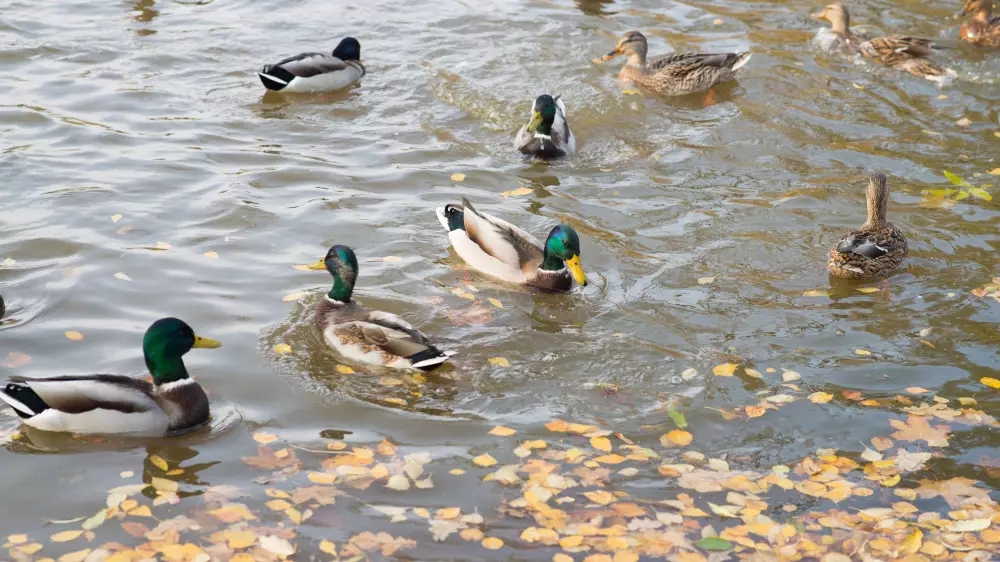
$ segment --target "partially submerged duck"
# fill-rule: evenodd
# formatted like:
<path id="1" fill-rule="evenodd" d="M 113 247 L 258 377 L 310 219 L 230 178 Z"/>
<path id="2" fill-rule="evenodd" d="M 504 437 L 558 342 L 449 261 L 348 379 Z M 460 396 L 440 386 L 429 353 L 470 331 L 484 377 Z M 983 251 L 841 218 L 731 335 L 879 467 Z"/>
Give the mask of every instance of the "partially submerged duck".
<path id="1" fill-rule="evenodd" d="M 576 149 L 576 140 L 568 125 L 565 106 L 559 96 L 553 97 L 547 94 L 542 94 L 536 99 L 533 105 L 530 120 L 519 131 L 514 142 L 515 148 L 524 154 L 541 158 L 555 158 L 564 156 L 574 153 Z"/>
<path id="2" fill-rule="evenodd" d="M 333 284 L 329 292 L 317 303 L 314 322 L 328 345 L 348 360 L 391 368 L 430 371 L 444 364 L 455 352 L 440 350 L 429 342 L 426 337 L 398 315 L 386 312 L 365 309 L 351 298 L 358 273 L 358 263 L 354 251 L 347 246 L 336 245 L 330 248 L 324 259 L 309 265 L 309 269 L 318 270 L 326 269 L 333 278 Z"/>
<path id="3" fill-rule="evenodd" d="M 490 215 L 478 212 L 465 197 L 461 204 L 450 204 L 435 210 L 440 222 L 448 232 L 449 239 L 457 254 L 471 267 L 483 273 L 508 282 L 555 291 L 567 291 L 572 288 L 572 279 L 584 287 L 588 283 L 580 262 L 580 240 L 575 230 L 568 225 L 557 225 L 550 232 L 543 246 L 535 237 L 511 223 Z"/>
<path id="4" fill-rule="evenodd" d="M 191 431 L 208 423 L 210 414 L 208 398 L 201 386 L 188 375 L 182 357 L 193 348 L 218 348 L 221 344 L 217 341 L 197 336 L 189 325 L 176 318 L 156 320 L 146 332 L 143 341 L 144 359 L 154 382 L 122 375 L 73 375 L 48 378 L 10 377 L 9 382 L 0 392 L 0 400 L 10 405 L 22 419 L 24 424 L 41 430 L 85 434 L 122 434 L 165 435 Z"/>
<path id="5" fill-rule="evenodd" d="M 886 175 L 876 173 L 871 175 L 866 194 L 867 208 L 867 220 L 861 227 L 848 233 L 830 250 L 827 268 L 834 276 L 850 279 L 862 279 L 869 280 L 885 277 L 901 266 L 907 253 L 907 244 L 902 232 L 887 220 L 889 193 Z"/>
<path id="6" fill-rule="evenodd" d="M 827 19 L 832 25 L 831 31 L 840 37 L 842 41 L 841 45 L 852 51 L 857 51 L 867 58 L 889 67 L 908 72 L 913 75 L 943 84 L 950 82 L 956 77 L 955 71 L 938 65 L 927 58 L 935 52 L 931 40 L 908 36 L 892 35 L 865 40 L 851 32 L 849 25 L 849 13 L 842 4 L 829 4 L 822 11 L 811 16 L 817 19 Z"/>
<path id="7" fill-rule="evenodd" d="M 961 17 L 972 13 L 972 19 L 962 25 L 959 34 L 961 39 L 975 45 L 986 47 L 1000 47 L 1000 17 L 991 17 L 993 6 L 993 0 L 967 0 L 965 6 L 957 15 Z"/>
<path id="8" fill-rule="evenodd" d="M 287 92 L 319 92 L 339 90 L 360 80 L 367 73 L 360 59 L 360 44 L 355 38 L 347 37 L 341 41 L 331 55 L 313 52 L 303 53 L 283 59 L 277 63 L 264 66 L 258 74 L 263 84 L 268 90 Z"/>
<path id="9" fill-rule="evenodd" d="M 627 56 L 627 62 L 618 75 L 621 80 L 639 85 L 657 94 L 667 96 L 679 96 L 707 90 L 717 84 L 736 78 L 736 71 L 747 63 L 751 57 L 750 52 L 713 54 L 699 53 L 678 53 L 647 60 L 648 47 L 646 37 L 638 31 L 630 31 L 623 36 L 612 51 L 603 57 L 601 61 L 608 61 L 620 55 Z"/>

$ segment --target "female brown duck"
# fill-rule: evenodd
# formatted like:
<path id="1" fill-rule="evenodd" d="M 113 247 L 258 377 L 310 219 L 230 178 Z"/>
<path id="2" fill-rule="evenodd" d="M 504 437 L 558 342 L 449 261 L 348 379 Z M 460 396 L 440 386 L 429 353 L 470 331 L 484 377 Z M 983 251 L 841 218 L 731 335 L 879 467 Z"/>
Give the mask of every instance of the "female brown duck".
<path id="1" fill-rule="evenodd" d="M 678 53 L 647 60 L 648 45 L 645 36 L 637 31 L 630 31 L 621 39 L 613 50 L 601 59 L 602 63 L 623 54 L 629 58 L 619 74 L 619 79 L 636 84 L 660 95 L 669 96 L 679 96 L 707 90 L 719 83 L 734 79 L 736 71 L 747 63 L 751 56 L 750 52 L 715 54 L 693 53 Z"/>
<path id="2" fill-rule="evenodd" d="M 927 58 L 934 52 L 932 42 L 928 39 L 899 35 L 889 35 L 866 40 L 853 33 L 849 26 L 849 14 L 846 8 L 839 3 L 827 5 L 824 10 L 811 16 L 817 19 L 827 19 L 832 25 L 831 31 L 841 39 L 838 47 L 853 53 L 859 51 L 867 58 L 887 66 L 942 84 L 949 82 L 955 78 L 956 74 L 953 70 L 939 66 Z"/>
<path id="3" fill-rule="evenodd" d="M 828 270 L 835 276 L 850 279 L 875 279 L 886 276 L 901 265 L 907 253 L 907 243 L 902 233 L 886 219 L 889 196 L 885 175 L 878 173 L 871 175 L 867 193 L 867 220 L 861 227 L 848 233 L 829 253 Z"/>
<path id="4" fill-rule="evenodd" d="M 976 45 L 986 47 L 1000 47 L 1000 17 L 992 18 L 993 0 L 967 0 L 964 9 L 957 15 L 961 17 L 971 13 L 974 17 L 960 27 L 960 39 Z"/>

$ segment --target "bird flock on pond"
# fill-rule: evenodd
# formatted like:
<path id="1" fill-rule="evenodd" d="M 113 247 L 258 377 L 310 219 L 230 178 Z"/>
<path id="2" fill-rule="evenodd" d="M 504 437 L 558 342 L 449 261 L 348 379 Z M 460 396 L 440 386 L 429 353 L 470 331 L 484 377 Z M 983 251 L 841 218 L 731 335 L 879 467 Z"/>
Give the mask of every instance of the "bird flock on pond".
<path id="1" fill-rule="evenodd" d="M 76 375 L 42 378 L 11 376 L 0 396 L 28 426 L 45 431 L 80 433 L 174 435 L 197 430 L 210 422 L 209 401 L 201 386 L 189 376 L 182 357 L 193 348 L 220 348 L 221 342 L 199 336 L 182 319 L 164 318 L 153 323 L 143 337 L 143 353 L 152 381 L 121 375 Z M 466 198 L 435 210 L 453 251 L 471 268 L 505 282 L 552 292 L 569 292 L 575 283 L 588 285 L 581 261 L 580 236 L 569 224 L 554 225 L 544 242 L 512 223 L 477 210 Z M 436 347 L 429 338 L 396 314 L 363 308 L 352 296 L 360 270 L 354 250 L 337 244 L 308 269 L 325 270 L 333 277 L 330 290 L 316 303 L 314 323 L 328 346 L 347 361 L 393 369 L 432 370 L 447 362 L 454 352 Z M 678 96 L 709 92 L 714 85 L 738 78 L 736 73 L 750 61 L 751 53 L 676 53 L 649 59 L 646 36 L 636 30 L 626 33 L 609 53 L 593 61 L 598 64 L 622 56 L 627 60 L 618 75 L 622 82 L 661 96 Z M 887 220 L 889 190 L 885 174 L 871 174 L 866 192 L 867 218 L 858 229 L 848 232 L 829 252 L 827 270 L 836 277 L 867 281 L 884 279 L 902 266 L 908 250 L 904 234 Z M 945 85 L 956 78 L 956 72 L 929 59 L 936 49 L 930 40 L 906 35 L 862 36 L 851 30 L 848 9 L 841 4 L 830 4 L 812 17 L 830 22 L 815 38 L 823 52 L 861 57 Z M 302 53 L 263 67 L 257 74 L 266 89 L 283 93 L 308 93 L 342 89 L 360 81 L 366 74 L 359 41 L 348 36 L 329 54 L 314 52 Z M 568 124 L 566 104 L 560 97 L 542 94 L 533 103 L 529 120 L 517 132 L 513 146 L 524 155 L 545 159 L 569 157 L 576 151 L 576 140 Z M 959 30 L 960 39 L 980 47 L 1000 47 L 1000 17 L 992 18 L 992 0 L 967 0 L 958 16 L 970 16 Z M 5 315 L 5 303 L 0 297 L 0 320 Z"/>

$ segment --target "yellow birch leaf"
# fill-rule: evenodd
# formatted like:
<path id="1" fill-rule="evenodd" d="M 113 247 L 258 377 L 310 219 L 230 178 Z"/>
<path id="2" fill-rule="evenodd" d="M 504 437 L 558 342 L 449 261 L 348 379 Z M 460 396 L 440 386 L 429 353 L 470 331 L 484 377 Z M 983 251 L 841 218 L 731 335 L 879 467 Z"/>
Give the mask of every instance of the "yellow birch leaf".
<path id="1" fill-rule="evenodd" d="M 904 540 L 901 546 L 902 553 L 913 554 L 919 551 L 922 545 L 923 532 L 919 529 L 916 529 L 908 535 Z"/>
<path id="2" fill-rule="evenodd" d="M 599 505 L 607 505 L 615 501 L 615 496 L 609 492 L 602 490 L 586 492 L 583 494 L 592 502 Z"/>
<path id="3" fill-rule="evenodd" d="M 509 361 L 503 357 L 488 357 L 488 362 L 493 365 L 503 367 L 509 367 L 510 365 Z"/>
<path id="4" fill-rule="evenodd" d="M 1000 381 L 994 378 L 988 377 L 984 377 L 980 379 L 981 383 L 991 388 L 1000 390 Z"/>
<path id="5" fill-rule="evenodd" d="M 871 356 L 872 352 L 868 350 L 861 349 L 857 349 L 856 348 L 855 353 L 860 356 Z"/>
<path id="6" fill-rule="evenodd" d="M 328 540 L 324 539 L 319 546 L 320 551 L 325 553 L 336 558 L 337 554 L 336 548 L 334 543 Z"/>
<path id="7" fill-rule="evenodd" d="M 148 459 L 152 465 L 164 472 L 169 471 L 169 465 L 167 461 L 160 456 L 155 454 L 150 456 Z"/>
<path id="8" fill-rule="evenodd" d="M 833 396 L 832 394 L 824 392 L 815 392 L 808 396 L 810 401 L 816 404 L 821 404 L 829 402 L 832 400 Z"/>
<path id="9" fill-rule="evenodd" d="M 249 547 L 255 544 L 257 537 L 252 531 L 246 530 L 240 531 L 227 531 L 225 534 L 229 547 L 235 550 Z"/>
<path id="10" fill-rule="evenodd" d="M 505 197 L 514 196 L 518 196 L 525 195 L 533 193 L 534 189 L 522 187 L 513 190 L 509 190 L 500 194 Z"/>
<path id="11" fill-rule="evenodd" d="M 42 549 L 42 545 L 39 543 L 31 543 L 27 544 L 20 545 L 16 547 L 17 551 L 26 554 L 30 556 L 36 553 Z"/>
<path id="12" fill-rule="evenodd" d="M 497 464 L 497 460 L 493 457 L 487 453 L 478 456 L 473 459 L 473 463 L 481 467 L 489 467 L 493 466 Z"/>
<path id="13" fill-rule="evenodd" d="M 465 474 L 466 471 L 462 469 L 456 468 L 455 469 L 451 469 L 448 474 L 455 475 L 460 475 Z"/>
<path id="14" fill-rule="evenodd" d="M 13 534 L 7 536 L 8 542 L 12 545 L 18 545 L 27 542 L 28 538 L 28 534 Z"/>
<path id="15" fill-rule="evenodd" d="M 285 500 L 279 499 L 274 500 L 268 501 L 265 505 L 270 509 L 276 511 L 283 511 L 293 506 Z"/>
<path id="16" fill-rule="evenodd" d="M 760 406 L 754 405 L 748 405 L 743 408 L 747 414 L 749 418 L 755 418 L 760 417 L 766 414 L 766 408 Z"/>
<path id="17" fill-rule="evenodd" d="M 120 213 L 117 213 L 111 216 L 111 220 L 114 222 L 119 222 L 117 221 L 121 220 L 122 216 Z"/>
<path id="18" fill-rule="evenodd" d="M 330 473 L 310 471 L 308 474 L 308 479 L 313 482 L 319 484 L 333 484 L 336 480 L 336 475 Z"/>
<path id="19" fill-rule="evenodd" d="M 253 434 L 253 439 L 257 442 L 261 444 L 267 444 L 277 440 L 278 436 L 274 434 L 259 432 Z"/>
<path id="20" fill-rule="evenodd" d="M 738 365 L 731 363 L 727 363 L 718 365 L 713 368 L 713 373 L 717 376 L 733 376 L 736 369 Z"/>
<path id="21" fill-rule="evenodd" d="M 859 292 L 868 294 L 869 293 L 873 293 L 878 292 L 881 290 L 879 288 L 875 287 L 862 287 L 855 289 Z"/>
<path id="22" fill-rule="evenodd" d="M 612 447 L 611 443 L 609 439 L 605 437 L 592 437 L 590 441 L 591 446 L 603 452 L 612 452 Z"/>
<path id="23" fill-rule="evenodd" d="M 150 478 L 150 483 L 155 490 L 162 492 L 176 492 L 179 486 L 178 482 L 169 479 L 156 477 L 155 476 Z"/>
<path id="24" fill-rule="evenodd" d="M 354 374 L 355 370 L 350 367 L 343 365 L 338 364 L 335 368 L 336 369 L 338 373 L 345 374 Z"/>
<path id="25" fill-rule="evenodd" d="M 518 432 L 511 428 L 503 426 L 497 426 L 492 429 L 489 432 L 490 435 L 500 436 L 504 437 L 514 435 Z"/>
<path id="26" fill-rule="evenodd" d="M 481 544 L 483 548 L 490 550 L 498 550 L 504 547 L 504 542 L 502 539 L 494 537 L 487 537 L 482 540 Z"/>
<path id="27" fill-rule="evenodd" d="M 54 534 L 50 537 L 50 541 L 59 543 L 62 542 L 67 542 L 75 539 L 82 535 L 84 531 L 81 528 L 76 530 L 68 530 L 60 532 Z"/>
<path id="28" fill-rule="evenodd" d="M 689 445 L 693 440 L 692 434 L 683 430 L 673 430 L 661 436 L 660 441 L 664 446 L 676 446 L 683 447 Z"/>
<path id="29" fill-rule="evenodd" d="M 499 309 L 503 309 L 504 308 L 502 303 L 498 299 L 491 297 L 487 301 L 494 306 Z"/>
<path id="30" fill-rule="evenodd" d="M 89 548 L 65 554 L 59 557 L 58 562 L 82 562 L 86 560 L 92 549 Z"/>
<path id="31" fill-rule="evenodd" d="M 297 291 L 299 292 L 294 292 L 287 295 L 282 298 L 282 302 L 289 302 L 297 300 L 301 298 L 307 294 L 305 292 Z"/>
<path id="32" fill-rule="evenodd" d="M 80 341 L 84 339 L 84 336 L 80 332 L 71 330 L 65 332 L 65 337 L 72 341 Z"/>
<path id="33" fill-rule="evenodd" d="M 815 290 L 808 290 L 803 292 L 803 296 L 810 297 L 824 297 L 829 296 L 827 291 Z"/>
<path id="34" fill-rule="evenodd" d="M 293 352 L 292 348 L 289 344 L 285 343 L 280 343 L 275 346 L 274 349 L 275 352 L 281 355 L 287 354 L 291 354 Z"/>
<path id="35" fill-rule="evenodd" d="M 149 507 L 145 505 L 141 505 L 127 512 L 129 516 L 138 517 L 153 517 L 152 513 Z"/>
<path id="36" fill-rule="evenodd" d="M 217 252 L 213 251 L 207 251 L 203 254 L 205 258 L 214 259 L 218 259 L 219 255 Z"/>
<path id="37" fill-rule="evenodd" d="M 462 173 L 455 173 L 450 176 L 450 180 L 457 182 L 461 182 L 465 179 L 466 175 Z"/>

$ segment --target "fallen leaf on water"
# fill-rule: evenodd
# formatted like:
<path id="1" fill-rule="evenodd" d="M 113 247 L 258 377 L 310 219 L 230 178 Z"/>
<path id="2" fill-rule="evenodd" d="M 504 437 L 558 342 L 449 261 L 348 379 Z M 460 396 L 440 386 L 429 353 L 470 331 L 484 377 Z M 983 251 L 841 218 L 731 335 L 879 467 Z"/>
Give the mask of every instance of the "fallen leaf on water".
<path id="1" fill-rule="evenodd" d="M 748 405 L 744 407 L 745 411 L 750 418 L 755 418 L 763 416 L 767 412 L 766 408 L 760 406 L 754 405 Z"/>
<path id="2" fill-rule="evenodd" d="M 689 368 L 684 370 L 681 374 L 681 378 L 686 381 L 694 378 L 698 376 L 698 371 L 693 368 Z"/>
<path id="3" fill-rule="evenodd" d="M 498 299 L 491 297 L 487 301 L 494 306 L 499 309 L 503 309 L 503 304 Z"/>
<path id="4" fill-rule="evenodd" d="M 116 232 L 116 234 L 120 235 L 124 235 L 129 233 L 133 231 L 134 230 L 134 226 L 129 225 L 119 228 Z"/>
<path id="5" fill-rule="evenodd" d="M 289 354 L 293 351 L 290 345 L 286 343 L 281 343 L 274 346 L 274 351 L 279 354 Z"/>
<path id="6" fill-rule="evenodd" d="M 626 89 L 622 91 L 623 96 L 624 95 L 637 95 L 643 98 L 643 94 L 638 90 L 634 89 Z"/>
<path id="7" fill-rule="evenodd" d="M 497 550 L 501 549 L 504 545 L 504 541 L 502 539 L 494 537 L 487 537 L 482 540 L 481 545 L 485 548 L 489 550 Z"/>
<path id="8" fill-rule="evenodd" d="M 738 365 L 731 363 L 727 363 L 718 365 L 713 368 L 713 373 L 717 376 L 733 376 L 736 369 Z"/>
<path id="9" fill-rule="evenodd" d="M 898 440 L 913 441 L 925 441 L 930 447 L 943 447 L 948 445 L 950 426 L 943 425 L 935 426 L 931 426 L 927 417 L 922 416 L 910 415 L 905 422 L 897 419 L 890 419 L 889 423 L 893 428 L 899 430 L 892 436 Z"/>
<path id="10" fill-rule="evenodd" d="M 801 379 L 801 375 L 797 372 L 788 370 L 784 370 L 782 378 L 784 382 L 792 382 Z"/>
<path id="11" fill-rule="evenodd" d="M 931 392 L 927 389 L 920 387 L 909 387 L 905 389 L 907 393 L 913 394 L 917 394 L 927 393 Z"/>
<path id="12" fill-rule="evenodd" d="M 605 437 L 592 437 L 590 441 L 591 446 L 603 452 L 612 452 L 612 447 L 611 443 L 609 439 Z"/>
<path id="13" fill-rule="evenodd" d="M 274 434 L 261 432 L 253 433 L 253 439 L 257 442 L 263 445 L 276 441 L 279 437 Z"/>
<path id="14" fill-rule="evenodd" d="M 483 454 L 473 458 L 473 463 L 481 467 L 489 467 L 493 466 L 497 464 L 497 460 L 487 453 L 488 454 Z"/>
<path id="15" fill-rule="evenodd" d="M 227 531 L 225 534 L 229 548 L 236 549 L 248 548 L 256 543 L 257 537 L 251 530 L 242 530 L 240 531 Z"/>
<path id="16" fill-rule="evenodd" d="M 466 175 L 462 173 L 455 173 L 450 176 L 450 180 L 457 182 L 461 182 L 465 179 Z"/>
<path id="17" fill-rule="evenodd" d="M 855 289 L 859 292 L 868 294 L 873 293 L 879 292 L 880 290 L 879 288 L 875 287 L 863 287 Z"/>
<path id="18" fill-rule="evenodd" d="M 157 241 L 153 248 L 157 250 L 169 250 L 173 247 L 172 246 L 171 244 L 166 242 L 159 241 Z"/>
<path id="19" fill-rule="evenodd" d="M 205 257 L 211 259 L 218 259 L 219 255 L 217 252 L 213 251 L 207 251 L 202 255 Z"/>
<path id="20" fill-rule="evenodd" d="M 287 295 L 282 298 L 282 302 L 288 302 L 297 300 L 301 298 L 307 294 L 307 293 L 299 291 L 300 292 L 294 292 Z"/>
<path id="21" fill-rule="evenodd" d="M 88 548 L 85 549 L 65 554 L 59 557 L 59 562 L 83 562 L 86 560 L 92 549 Z"/>
<path id="22" fill-rule="evenodd" d="M 763 375 L 758 370 L 751 368 L 744 368 L 744 373 L 749 376 L 756 379 L 763 379 Z"/>
<path id="23" fill-rule="evenodd" d="M 671 405 L 668 409 L 668 414 L 674 422 L 679 429 L 683 429 L 687 427 L 687 423 L 685 415 L 676 408 L 675 406 Z"/>
<path id="24" fill-rule="evenodd" d="M 696 544 L 697 547 L 707 551 L 723 551 L 732 549 L 734 546 L 733 542 L 717 537 L 705 537 Z"/>
<path id="25" fill-rule="evenodd" d="M 335 368 L 338 373 L 345 374 L 354 374 L 355 370 L 348 366 L 338 364 Z"/>
<path id="26" fill-rule="evenodd" d="M 808 290 L 803 292 L 803 296 L 810 297 L 824 297 L 829 296 L 827 291 L 819 290 Z"/>
<path id="27" fill-rule="evenodd" d="M 683 447 L 689 445 L 693 440 L 692 434 L 686 431 L 680 430 L 673 430 L 661 436 L 660 441 L 663 446 L 678 446 Z"/>
<path id="28" fill-rule="evenodd" d="M 334 543 L 326 539 L 321 541 L 319 546 L 319 550 L 331 556 L 336 557 L 337 555 L 336 547 Z"/>
<path id="29" fill-rule="evenodd" d="M 84 531 L 82 529 L 78 530 L 68 530 L 56 533 L 50 536 L 50 540 L 53 542 L 67 542 L 75 539 L 82 535 Z"/>
<path id="30" fill-rule="evenodd" d="M 534 189 L 524 187 L 520 187 L 513 190 L 506 191 L 501 193 L 502 197 L 516 196 L 527 195 L 533 193 Z"/>
<path id="31" fill-rule="evenodd" d="M 503 367 L 509 367 L 510 365 L 509 361 L 503 357 L 488 357 L 488 362 L 492 365 Z"/>
<path id="32" fill-rule="evenodd" d="M 382 258 L 382 261 L 388 263 L 396 263 L 402 261 L 402 258 L 398 256 L 393 256 L 389 255 L 391 256 L 386 256 Z"/>
<path id="33" fill-rule="evenodd" d="M 113 223 L 114 222 L 118 222 L 122 217 L 122 215 L 118 213 L 116 213 L 110 217 Z"/>
<path id="34" fill-rule="evenodd" d="M 163 457 L 153 454 L 155 455 L 150 455 L 148 459 L 150 463 L 163 472 L 167 472 L 169 470 L 169 464 Z M 128 507 L 123 509 L 129 509 Z"/>
<path id="35" fill-rule="evenodd" d="M 956 125 L 963 127 L 967 127 L 971 125 L 972 121 L 968 118 L 964 117 L 956 121 Z"/>
<path id="36" fill-rule="evenodd" d="M 267 535 L 259 537 L 259 541 L 261 548 L 273 554 L 282 558 L 288 557 L 295 553 L 295 548 L 289 541 L 280 537 Z"/>
<path id="37" fill-rule="evenodd" d="M 1000 390 L 1000 380 L 994 378 L 988 377 L 984 377 L 980 379 L 981 383 L 988 387 Z"/>
<path id="38" fill-rule="evenodd" d="M 855 353 L 860 356 L 871 356 L 872 352 L 868 350 L 861 349 L 857 349 L 856 348 Z"/>
<path id="39" fill-rule="evenodd" d="M 20 352 L 13 351 L 8 353 L 7 359 L 2 365 L 9 368 L 16 368 L 29 363 L 32 361 L 31 356 Z"/>
<path id="40" fill-rule="evenodd" d="M 698 284 L 701 285 L 710 284 L 715 281 L 715 277 L 714 276 L 710 276 L 708 277 L 702 277 L 697 279 Z"/>
<path id="41" fill-rule="evenodd" d="M 77 331 L 65 331 L 65 337 L 70 340 L 75 341 L 80 341 L 84 339 L 84 335 Z"/>
<path id="42" fill-rule="evenodd" d="M 410 487 L 410 480 L 404 475 L 398 474 L 390 477 L 386 484 L 387 488 L 399 491 L 407 491 Z"/>
<path id="43" fill-rule="evenodd" d="M 713 19 L 713 24 L 716 25 L 722 25 L 724 22 L 724 20 L 720 18 L 717 18 Z"/>
<path id="44" fill-rule="evenodd" d="M 991 175 L 1000 175 L 1000 168 L 996 168 L 994 169 L 989 171 L 988 173 Z"/>
<path id="45" fill-rule="evenodd" d="M 491 435 L 500 436 L 504 437 L 513 435 L 517 433 L 517 431 L 511 428 L 503 426 L 496 426 L 488 432 Z"/>
<path id="46" fill-rule="evenodd" d="M 115 278 L 120 280 L 127 281 L 132 281 L 132 280 L 128 275 L 123 272 L 118 272 L 114 274 Z"/>

